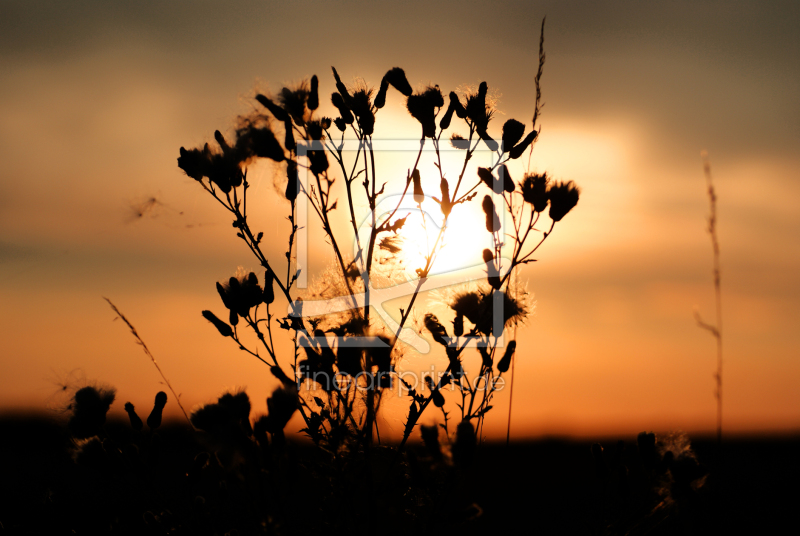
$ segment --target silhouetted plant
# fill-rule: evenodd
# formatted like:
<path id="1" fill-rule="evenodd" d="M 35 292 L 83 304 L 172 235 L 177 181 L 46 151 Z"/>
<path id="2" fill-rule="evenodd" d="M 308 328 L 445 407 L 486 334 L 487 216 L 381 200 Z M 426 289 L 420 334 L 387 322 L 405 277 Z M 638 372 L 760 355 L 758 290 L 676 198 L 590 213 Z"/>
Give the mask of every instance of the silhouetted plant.
<path id="1" fill-rule="evenodd" d="M 255 272 L 242 272 L 215 286 L 228 313 L 227 322 L 210 310 L 201 312 L 223 337 L 231 337 L 241 349 L 270 366 L 271 373 L 285 385 L 277 400 L 294 396 L 308 436 L 317 443 L 336 448 L 344 442 L 369 445 L 379 433 L 376 418 L 384 391 L 397 383 L 395 365 L 405 348 L 398 342 L 442 248 L 451 214 L 478 196 L 483 184 L 489 191 L 481 201 L 493 247 L 481 255 L 487 271 L 485 283 L 454 293 L 448 305 L 457 316 L 451 333 L 432 313 L 425 316 L 424 328 L 443 349 L 449 363 L 444 373 L 416 389 L 401 379 L 410 400 L 401 448 L 431 402 L 442 411 L 447 429 L 445 386 L 459 391 L 461 416 L 456 441 L 459 459 L 466 459 L 467 430 L 479 438 L 482 424 L 517 348 L 514 340 L 503 351 L 501 342 L 505 327 L 520 322 L 531 312 L 526 293 L 509 278 L 516 268 L 534 261 L 532 255 L 579 200 L 579 190 L 574 184 L 550 181 L 546 174 L 526 174 L 516 183 L 506 165 L 532 149 L 540 130 L 537 122 L 542 108 L 540 82 L 544 61 L 542 22 L 534 111 L 530 129 L 515 119 L 506 120 L 496 140 L 489 128 L 496 111 L 486 81 L 462 96 L 431 84 L 414 93 L 405 72 L 396 66 L 385 73 L 377 93 L 362 81 L 348 87 L 333 67 L 335 90 L 329 98 L 339 117 L 318 116 L 320 80 L 315 76 L 273 96 L 258 94 L 255 98 L 262 108 L 240 120 L 232 140 L 217 131 L 213 134 L 217 145 L 179 151 L 178 166 L 214 198 L 231 216 L 236 233 L 266 272 L 261 282 Z M 441 210 L 438 235 L 425 246 L 424 264 L 416 268 L 417 279 L 397 325 L 390 328 L 377 322 L 370 312 L 372 285 L 378 255 L 399 255 L 404 245 L 395 235 L 405 224 L 407 214 L 397 214 L 413 183 L 413 198 L 420 208 L 425 196 L 419 164 L 427 143 L 432 144 L 439 188 L 435 199 Z M 345 315 L 303 316 L 303 300 L 295 288 L 300 271 L 292 268 L 298 228 L 297 203 L 305 201 L 320 220 L 339 272 L 333 277 L 351 308 Z M 381 179 L 373 141 L 375 127 L 391 86 L 404 97 L 408 113 L 420 123 L 419 150 L 405 177 L 405 187 L 396 207 L 386 216 L 375 213 L 390 178 Z M 285 173 L 290 226 L 284 269 L 279 269 L 262 246 L 263 233 L 252 228 L 248 210 L 248 167 L 259 159 L 269 159 Z M 333 212 L 339 205 L 332 188 L 337 181 L 343 182 L 355 251 L 353 258 L 346 255 L 332 225 Z M 452 135 L 451 144 L 464 153 L 458 178 L 444 176 L 440 142 L 456 117 L 466 127 L 469 136 Z M 274 326 L 288 331 L 294 345 L 294 355 L 279 356 L 274 339 Z M 481 145 L 493 153 L 493 164 L 470 173 L 469 163 Z M 477 346 L 480 362 L 479 371 L 467 371 L 462 364 L 467 345 Z M 368 233 L 360 233 L 355 216 L 356 207 L 367 205 L 371 210 Z M 274 285 L 293 310 L 285 317 L 274 313 Z M 358 145 L 353 158 L 343 150 L 347 133 Z M 255 334 L 259 346 L 253 346 L 241 337 L 245 328 Z M 509 216 L 513 226 L 504 232 L 500 221 Z M 550 223 L 539 229 L 548 205 Z M 504 246 L 512 251 L 508 263 L 501 256 Z M 267 422 L 258 429 L 271 432 Z"/>
<path id="2" fill-rule="evenodd" d="M 706 181 L 710 208 L 707 230 L 711 238 L 713 257 L 713 277 L 715 296 L 715 310 L 716 314 L 715 324 L 709 324 L 703 321 L 698 311 L 695 311 L 695 318 L 698 326 L 709 331 L 716 340 L 717 358 L 717 369 L 714 375 L 716 387 L 715 392 L 715 397 L 717 401 L 717 435 L 718 443 L 721 443 L 722 435 L 722 325 L 720 255 L 719 243 L 717 236 L 717 217 L 716 208 L 717 196 L 713 185 L 710 165 L 706 151 L 702 152 L 704 173 Z"/>

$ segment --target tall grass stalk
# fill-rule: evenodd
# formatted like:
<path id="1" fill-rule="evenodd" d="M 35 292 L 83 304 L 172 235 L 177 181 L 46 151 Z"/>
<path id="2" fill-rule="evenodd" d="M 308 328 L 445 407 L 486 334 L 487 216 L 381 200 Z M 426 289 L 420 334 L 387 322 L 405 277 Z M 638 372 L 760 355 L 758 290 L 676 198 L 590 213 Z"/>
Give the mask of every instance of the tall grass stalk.
<path id="1" fill-rule="evenodd" d="M 717 233 L 717 198 L 712 179 L 710 164 L 707 151 L 702 152 L 704 175 L 706 180 L 710 209 L 708 220 L 707 231 L 711 237 L 713 256 L 713 276 L 715 295 L 716 318 L 714 325 L 704 322 L 696 310 L 695 315 L 698 326 L 709 331 L 716 340 L 717 360 L 717 368 L 714 376 L 716 385 L 715 396 L 717 403 L 717 440 L 721 445 L 722 435 L 722 369 L 723 363 L 722 340 L 721 278 L 720 271 L 720 251 Z"/>
<path id="2" fill-rule="evenodd" d="M 161 369 L 155 358 L 142 339 L 135 328 L 125 316 L 124 316 L 110 299 L 104 297 L 114 311 L 118 316 L 129 328 L 134 337 L 145 353 L 150 359 L 158 371 L 167 386 L 174 396 L 177 403 L 184 415 L 187 421 L 194 428 L 187 412 L 181 403 L 180 398 L 173 388 Z"/>

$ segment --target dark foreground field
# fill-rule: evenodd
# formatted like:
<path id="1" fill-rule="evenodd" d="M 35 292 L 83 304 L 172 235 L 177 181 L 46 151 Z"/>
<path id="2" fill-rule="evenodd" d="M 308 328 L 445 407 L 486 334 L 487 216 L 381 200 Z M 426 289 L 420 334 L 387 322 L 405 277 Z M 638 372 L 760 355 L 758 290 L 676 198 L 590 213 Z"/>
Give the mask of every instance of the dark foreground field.
<path id="1" fill-rule="evenodd" d="M 713 439 L 689 438 L 698 463 L 673 464 L 667 477 L 663 457 L 648 471 L 634 436 L 599 440 L 605 450 L 599 458 L 592 455 L 592 441 L 551 439 L 511 444 L 485 444 L 479 447 L 468 466 L 454 467 L 447 457 L 438 463 L 422 445 L 411 445 L 408 455 L 398 459 L 392 449 L 376 448 L 367 462 L 334 458 L 316 449 L 287 442 L 279 454 L 259 455 L 262 464 L 255 471 L 231 445 L 214 445 L 178 426 L 164 426 L 153 435 L 135 435 L 125 423 L 107 423 L 107 441 L 86 446 L 78 457 L 66 429 L 43 417 L 0 417 L 0 512 L 1 534 L 316 534 L 321 532 L 359 534 L 463 533 L 472 534 L 692 534 L 777 533 L 792 525 L 797 506 L 800 471 L 800 436 L 727 438 L 720 451 Z M 689 454 L 678 439 L 670 444 L 677 460 Z"/>

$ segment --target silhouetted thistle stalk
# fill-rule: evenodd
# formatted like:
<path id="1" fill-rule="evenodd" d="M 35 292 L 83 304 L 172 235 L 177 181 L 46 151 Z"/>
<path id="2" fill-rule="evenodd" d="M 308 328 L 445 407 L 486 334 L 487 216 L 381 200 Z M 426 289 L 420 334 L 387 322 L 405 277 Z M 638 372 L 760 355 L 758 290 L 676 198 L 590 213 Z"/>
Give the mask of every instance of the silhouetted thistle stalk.
<path id="1" fill-rule="evenodd" d="M 497 105 L 486 81 L 461 97 L 432 83 L 414 93 L 405 72 L 396 66 L 385 73 L 377 90 L 359 80 L 350 87 L 335 68 L 331 69 L 336 89 L 328 95 L 338 118 L 318 117 L 320 81 L 314 77 L 274 96 L 256 95 L 263 110 L 241 119 L 233 141 L 215 132 L 218 148 L 181 149 L 178 165 L 231 214 L 235 232 L 265 270 L 263 288 L 254 272 L 240 274 L 216 285 L 220 300 L 228 311 L 228 321 L 207 309 L 202 314 L 220 334 L 233 340 L 239 348 L 262 362 L 296 400 L 310 438 L 335 450 L 345 436 L 368 447 L 374 434 L 380 442 L 377 419 L 382 393 L 396 382 L 395 364 L 405 349 L 397 343 L 444 243 L 451 215 L 476 198 L 483 183 L 491 193 L 481 201 L 493 247 L 485 249 L 486 279 L 475 289 L 457 293 L 449 305 L 455 314 L 451 332 L 432 314 L 425 316 L 425 329 L 442 348 L 449 362 L 443 375 L 429 382 L 426 396 L 407 386 L 411 402 L 400 447 L 406 443 L 428 405 L 440 408 L 447 423 L 445 385 L 461 393 L 459 440 L 466 450 L 479 439 L 486 414 L 492 409 L 492 399 L 512 364 L 516 343 L 513 339 L 503 350 L 500 339 L 508 326 L 516 326 L 532 311 L 525 292 L 511 285 L 510 275 L 520 266 L 535 261 L 531 256 L 577 203 L 580 191 L 570 182 L 549 182 L 546 175 L 525 175 L 517 184 L 508 166 L 533 144 L 540 131 L 537 120 L 541 106 L 539 85 L 544 57 L 542 36 L 533 125 L 531 129 L 515 119 L 505 120 L 500 137 L 489 133 Z M 397 214 L 407 195 L 421 208 L 428 196 L 439 204 L 440 213 L 423 216 L 423 227 L 436 222 L 438 233 L 426 241 L 422 264 L 413 267 L 418 278 L 398 323 L 388 332 L 370 317 L 373 270 L 379 256 L 402 255 L 403 243 L 398 236 L 409 214 Z M 296 207 L 302 198 L 321 224 L 339 271 L 325 282 L 338 293 L 352 305 L 344 316 L 303 317 L 303 303 L 293 287 L 300 272 L 292 269 Z M 284 196 L 289 202 L 291 228 L 285 279 L 280 279 L 261 246 L 263 232 L 256 232 L 248 219 L 247 166 L 261 157 L 273 161 L 287 180 Z M 392 90 L 404 97 L 407 111 L 420 123 L 419 150 L 405 177 L 405 186 L 395 207 L 379 217 L 375 210 L 387 185 L 378 166 L 371 135 Z M 448 136 L 463 158 L 460 172 L 444 177 L 440 140 L 456 122 L 469 134 Z M 332 212 L 346 202 L 357 250 L 352 258 L 346 257 L 332 223 Z M 273 337 L 273 324 L 290 332 L 295 352 L 287 359 L 278 355 Z M 495 154 L 491 165 L 472 173 L 468 165 L 481 144 Z M 431 140 L 437 172 L 423 178 L 419 166 L 427 140 Z M 468 343 L 477 343 L 481 361 L 480 370 L 468 372 L 464 365 Z M 281 318 L 269 311 L 277 290 L 291 306 L 293 313 Z M 356 222 L 356 207 L 369 206 L 368 233 L 362 233 Z M 345 133 L 357 139 L 357 150 L 344 152 Z M 347 200 L 336 197 L 331 185 L 341 180 Z M 362 336 L 381 341 L 379 345 L 352 346 Z M 513 247 L 510 263 L 500 253 L 506 241 Z M 257 336 L 255 346 L 241 336 L 246 328 Z M 258 434 L 266 434 L 269 422 L 261 420 Z M 536 226 L 550 216 L 547 232 Z M 506 213 L 511 216 L 511 226 L 502 224 Z M 437 188 L 439 198 L 424 194 Z M 275 125 L 283 128 L 282 135 L 272 132 Z"/>
<path id="2" fill-rule="evenodd" d="M 714 375 L 716 388 L 715 395 L 717 402 L 717 441 L 721 444 L 722 434 L 722 334 L 721 282 L 720 261 L 720 251 L 717 233 L 717 216 L 716 207 L 717 197 L 712 180 L 710 164 L 707 152 L 702 152 L 704 174 L 706 181 L 710 208 L 707 229 L 711 239 L 713 256 L 713 278 L 715 294 L 715 300 L 716 322 L 712 325 L 704 322 L 696 309 L 695 318 L 698 326 L 709 331 L 716 340 L 717 358 L 717 369 Z"/>

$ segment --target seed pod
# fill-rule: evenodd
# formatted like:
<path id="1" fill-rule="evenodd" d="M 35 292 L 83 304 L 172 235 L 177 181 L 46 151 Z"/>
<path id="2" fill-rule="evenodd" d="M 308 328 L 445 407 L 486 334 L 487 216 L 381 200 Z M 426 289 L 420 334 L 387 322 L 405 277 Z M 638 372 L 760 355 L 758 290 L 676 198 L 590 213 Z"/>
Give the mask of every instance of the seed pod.
<path id="1" fill-rule="evenodd" d="M 384 79 L 403 95 L 408 96 L 412 95 L 412 89 L 408 81 L 404 70 L 398 67 L 394 67 L 385 74 Z"/>
<path id="2" fill-rule="evenodd" d="M 533 130 L 526 136 L 524 140 L 517 145 L 512 148 L 509 152 L 509 157 L 512 159 L 517 159 L 523 154 L 530 144 L 534 141 L 538 134 L 537 130 Z"/>
<path id="3" fill-rule="evenodd" d="M 449 96 L 450 100 L 450 104 L 453 108 L 457 117 L 462 118 L 462 119 L 466 117 L 466 111 L 464 107 L 461 103 L 459 98 L 455 92 L 450 92 Z"/>
<path id="4" fill-rule="evenodd" d="M 489 169 L 483 167 L 479 167 L 477 171 L 479 177 L 484 184 L 492 190 L 496 181 L 495 177 L 494 177 Z"/>
<path id="5" fill-rule="evenodd" d="M 386 94 L 388 89 L 389 83 L 385 75 L 381 83 L 379 90 L 375 98 L 374 102 L 374 106 L 379 109 L 385 106 Z"/>
<path id="6" fill-rule="evenodd" d="M 484 142 L 489 149 L 494 152 L 498 150 L 499 145 L 488 133 L 487 129 L 480 128 L 482 129 L 476 129 L 476 131 L 480 137 Z"/>
<path id="7" fill-rule="evenodd" d="M 414 201 L 417 203 L 422 203 L 424 200 L 424 193 L 422 189 L 421 182 L 421 178 L 419 170 L 415 168 L 412 173 L 412 178 L 414 185 Z"/>
<path id="8" fill-rule="evenodd" d="M 477 444 L 474 427 L 469 420 L 464 420 L 457 426 L 456 433 L 456 439 L 452 447 L 452 451 L 453 461 L 459 466 L 465 467 L 471 463 Z"/>
<path id="9" fill-rule="evenodd" d="M 310 82 L 310 90 L 307 101 L 307 107 L 311 110 L 316 110 L 319 104 L 318 91 L 318 79 L 316 75 L 313 75 Z"/>
<path id="10" fill-rule="evenodd" d="M 515 189 L 515 184 L 511 177 L 505 164 L 500 167 L 500 171 L 499 176 L 503 183 L 503 188 L 505 192 L 512 193 Z"/>
<path id="11" fill-rule="evenodd" d="M 494 289 L 498 290 L 501 285 L 501 281 L 498 270 L 494 263 L 494 258 L 492 252 L 488 249 L 483 249 L 483 255 L 484 261 L 487 266 L 487 279 L 489 283 Z"/>
<path id="12" fill-rule="evenodd" d="M 560 221 L 571 209 L 575 207 L 579 199 L 580 189 L 574 185 L 573 180 L 566 183 L 557 182 L 548 189 L 548 197 L 550 201 L 550 208 L 549 215 L 554 222 Z"/>
<path id="13" fill-rule="evenodd" d="M 293 125 L 291 119 L 287 118 L 284 122 L 285 132 L 285 141 L 284 145 L 287 150 L 292 151 L 296 149 L 296 144 L 294 139 L 293 130 Z"/>
<path id="14" fill-rule="evenodd" d="M 334 123 L 338 130 L 339 129 L 343 133 L 346 129 L 346 124 L 344 120 L 340 117 L 333 119 Z"/>
<path id="15" fill-rule="evenodd" d="M 220 146 L 224 153 L 229 152 L 231 149 L 230 145 L 227 142 L 224 137 L 218 129 L 214 132 L 215 139 Z"/>
<path id="16" fill-rule="evenodd" d="M 447 180 L 443 177 L 440 183 L 440 188 L 442 197 L 441 202 L 441 209 L 445 217 L 449 216 L 452 209 L 452 203 L 450 199 L 449 186 Z"/>
<path id="17" fill-rule="evenodd" d="M 500 230 L 500 221 L 494 206 L 494 204 L 490 196 L 486 195 L 484 198 L 482 205 L 486 216 L 486 228 L 488 232 L 493 233 Z"/>
<path id="18" fill-rule="evenodd" d="M 298 194 L 298 172 L 297 163 L 290 159 L 287 163 L 287 178 L 288 180 L 285 192 L 285 196 L 290 202 L 294 203 Z"/>
<path id="19" fill-rule="evenodd" d="M 143 428 L 143 422 L 135 411 L 133 404 L 130 402 L 126 402 L 124 409 L 128 414 L 131 425 L 134 430 L 139 431 Z"/>
<path id="20" fill-rule="evenodd" d="M 422 439 L 427 451 L 435 461 L 440 461 L 443 457 L 440 443 L 438 437 L 438 433 L 439 427 L 435 425 L 421 425 L 420 427 Z"/>
<path id="21" fill-rule="evenodd" d="M 270 99 L 262 94 L 256 95 L 256 100 L 270 111 L 270 113 L 274 116 L 276 120 L 283 122 L 288 119 L 288 115 L 286 111 L 282 108 L 276 104 Z"/>
<path id="22" fill-rule="evenodd" d="M 444 406 L 445 400 L 440 390 L 436 389 L 432 391 L 432 400 L 435 406 L 440 408 Z"/>
<path id="23" fill-rule="evenodd" d="M 453 322 L 454 326 L 454 336 L 458 337 L 462 336 L 464 331 L 463 315 L 457 314 Z"/>
<path id="24" fill-rule="evenodd" d="M 516 347 L 516 341 L 512 339 L 509 343 L 501 360 L 498 362 L 497 367 L 499 372 L 504 373 L 508 371 L 512 357 L 513 357 Z"/>
<path id="25" fill-rule="evenodd" d="M 328 159 L 326 154 L 324 150 L 309 151 L 308 157 L 310 162 L 309 170 L 314 174 L 318 176 L 328 169 L 329 165 Z"/>
<path id="26" fill-rule="evenodd" d="M 208 174 L 209 160 L 209 152 L 196 149 L 187 150 L 181 146 L 180 151 L 180 156 L 178 159 L 178 165 L 188 176 L 198 181 Z"/>
<path id="27" fill-rule="evenodd" d="M 452 103 L 448 107 L 443 117 L 440 122 L 440 130 L 446 130 L 450 125 L 454 111 Z"/>
<path id="28" fill-rule="evenodd" d="M 162 422 L 162 413 L 167 401 L 167 396 L 165 392 L 161 391 L 156 394 L 154 407 L 147 419 L 147 424 L 150 429 L 153 430 L 159 427 Z"/>
<path id="29" fill-rule="evenodd" d="M 273 273 L 269 271 L 265 271 L 265 281 L 263 293 L 263 303 L 268 305 L 274 302 L 274 291 L 273 287 L 274 283 Z"/>
<path id="30" fill-rule="evenodd" d="M 334 106 L 336 106 L 339 111 L 343 121 L 347 124 L 352 124 L 354 121 L 354 116 L 345 102 L 341 94 L 337 93 L 333 93 L 331 96 L 331 101 Z"/>
<path id="31" fill-rule="evenodd" d="M 346 87 L 341 80 L 339 75 L 335 68 L 331 67 L 336 82 L 336 86 L 337 90 L 345 102 L 349 101 L 350 96 L 348 91 Z"/>
<path id="32" fill-rule="evenodd" d="M 517 120 L 509 119 L 503 126 L 502 132 L 503 150 L 508 153 L 519 141 L 522 137 L 525 130 L 525 126 Z"/>
<path id="33" fill-rule="evenodd" d="M 231 337 L 233 334 L 232 328 L 227 324 L 214 315 L 211 311 L 207 310 L 202 311 L 202 315 L 214 325 L 218 330 L 220 334 L 224 337 Z"/>
<path id="34" fill-rule="evenodd" d="M 427 313 L 424 318 L 425 327 L 430 331 L 435 341 L 444 346 L 448 346 L 449 340 L 446 330 L 435 315 L 430 313 Z"/>

